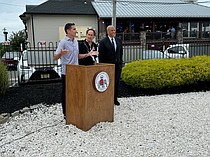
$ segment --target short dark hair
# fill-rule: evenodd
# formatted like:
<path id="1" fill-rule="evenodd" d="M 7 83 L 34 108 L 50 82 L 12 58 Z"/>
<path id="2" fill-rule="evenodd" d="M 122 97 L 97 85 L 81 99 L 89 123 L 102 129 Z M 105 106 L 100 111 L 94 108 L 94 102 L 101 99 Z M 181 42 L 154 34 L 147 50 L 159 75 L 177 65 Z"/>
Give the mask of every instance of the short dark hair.
<path id="1" fill-rule="evenodd" d="M 64 28 L 66 34 L 67 34 L 67 30 L 71 28 L 71 27 L 75 25 L 74 23 L 67 23 Z"/>
<path id="2" fill-rule="evenodd" d="M 86 35 L 87 35 L 89 31 L 93 31 L 95 37 L 96 35 L 96 33 L 94 29 L 92 28 L 88 28 L 86 31 Z"/>

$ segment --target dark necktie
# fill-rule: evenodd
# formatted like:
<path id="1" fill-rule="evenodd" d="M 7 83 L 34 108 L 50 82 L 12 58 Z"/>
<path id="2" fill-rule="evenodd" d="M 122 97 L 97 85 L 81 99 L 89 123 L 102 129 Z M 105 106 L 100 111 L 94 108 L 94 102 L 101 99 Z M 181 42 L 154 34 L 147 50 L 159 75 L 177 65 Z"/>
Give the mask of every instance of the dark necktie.
<path id="1" fill-rule="evenodd" d="M 115 51 L 115 47 L 114 42 L 112 37 L 111 41 L 114 52 Z"/>

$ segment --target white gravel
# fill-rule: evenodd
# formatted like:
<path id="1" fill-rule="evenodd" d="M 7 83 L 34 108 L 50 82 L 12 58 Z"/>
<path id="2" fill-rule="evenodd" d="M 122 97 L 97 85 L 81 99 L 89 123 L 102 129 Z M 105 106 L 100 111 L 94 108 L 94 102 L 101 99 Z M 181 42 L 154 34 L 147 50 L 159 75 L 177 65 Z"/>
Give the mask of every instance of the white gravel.
<path id="1" fill-rule="evenodd" d="M 125 98 L 119 99 L 121 106 L 115 106 L 115 113 L 114 122 L 110 123 L 99 123 L 86 132 L 79 129 L 72 125 L 66 126 L 64 120 L 62 120 L 61 104 L 50 106 L 38 105 L 38 108 L 33 110 L 32 113 L 28 112 L 15 117 L 11 118 L 9 122 L 0 125 L 0 157 L 8 157 L 12 156 L 19 157 L 72 157 L 142 157 L 210 157 L 210 91 L 206 92 L 188 93 L 183 94 L 148 96 Z"/>

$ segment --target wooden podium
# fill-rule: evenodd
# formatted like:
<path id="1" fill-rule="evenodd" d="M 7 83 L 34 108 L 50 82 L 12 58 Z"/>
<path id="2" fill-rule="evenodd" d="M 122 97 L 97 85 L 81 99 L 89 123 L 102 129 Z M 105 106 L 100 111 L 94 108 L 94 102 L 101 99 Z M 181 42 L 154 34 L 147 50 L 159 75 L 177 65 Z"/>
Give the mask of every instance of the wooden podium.
<path id="1" fill-rule="evenodd" d="M 66 65 L 66 125 L 73 124 L 78 128 L 84 131 L 88 130 L 97 123 L 102 122 L 113 122 L 114 120 L 114 68 L 115 64 L 107 64 L 99 63 L 95 65 L 84 66 L 80 65 Z M 105 88 L 105 91 L 101 91 L 96 88 L 100 85 L 100 81 L 98 81 L 98 76 L 102 73 L 108 74 L 109 81 L 108 87 Z M 105 86 L 107 82 L 105 78 L 103 82 Z"/>

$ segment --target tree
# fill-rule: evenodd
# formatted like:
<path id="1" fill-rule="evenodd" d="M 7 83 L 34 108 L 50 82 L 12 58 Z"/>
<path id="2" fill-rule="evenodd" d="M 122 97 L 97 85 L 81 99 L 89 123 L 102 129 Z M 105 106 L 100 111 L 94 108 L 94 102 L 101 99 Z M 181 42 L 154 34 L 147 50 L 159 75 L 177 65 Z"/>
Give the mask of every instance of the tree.
<path id="1" fill-rule="evenodd" d="M 3 53 L 3 46 L 0 42 L 0 59 L 2 57 Z"/>
<path id="2" fill-rule="evenodd" d="M 7 52 L 11 51 L 11 46 L 9 45 L 3 45 L 1 42 L 0 44 L 0 59 L 2 57 L 5 52 Z"/>
<path id="3" fill-rule="evenodd" d="M 16 32 L 12 32 L 12 34 L 9 38 L 10 43 L 11 47 L 11 48 L 13 51 L 17 51 L 21 52 L 21 43 L 22 45 L 23 50 L 24 50 L 26 46 L 25 47 L 26 40 L 26 36 L 24 31 L 22 29 L 21 31 L 14 33 Z"/>

